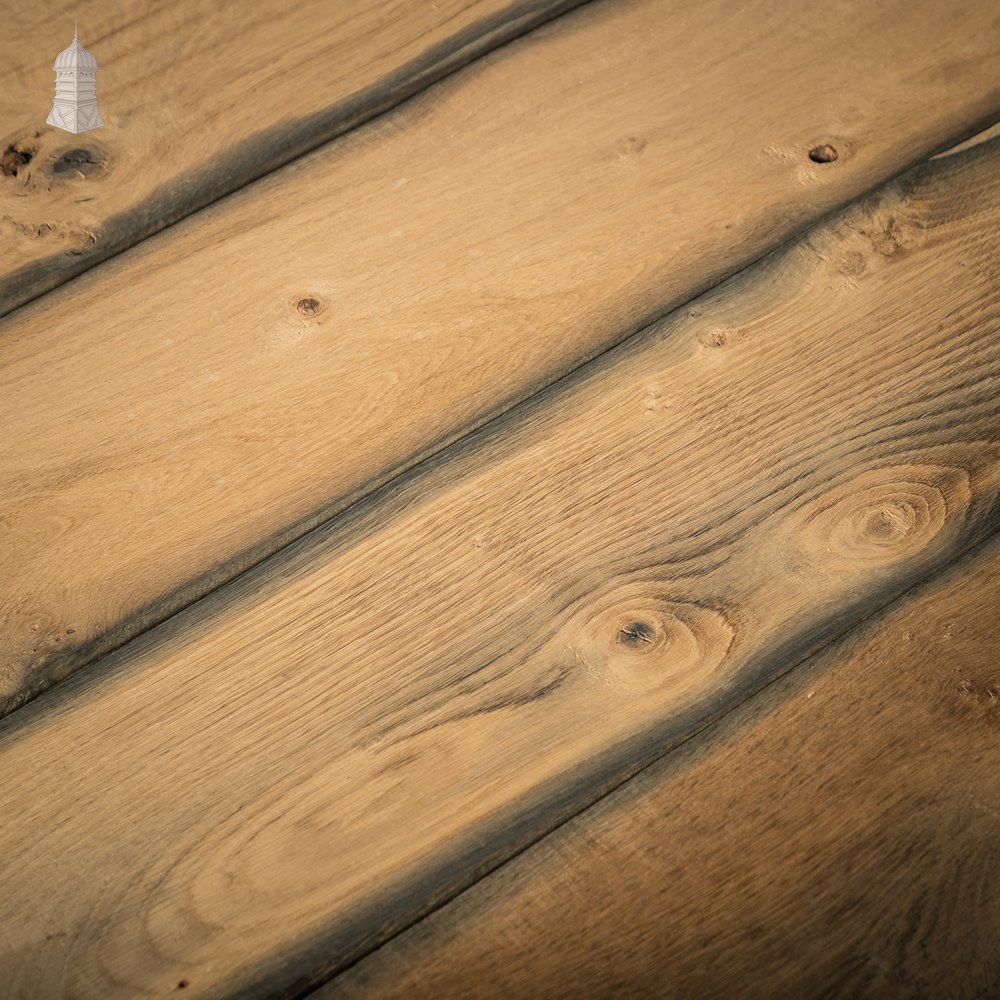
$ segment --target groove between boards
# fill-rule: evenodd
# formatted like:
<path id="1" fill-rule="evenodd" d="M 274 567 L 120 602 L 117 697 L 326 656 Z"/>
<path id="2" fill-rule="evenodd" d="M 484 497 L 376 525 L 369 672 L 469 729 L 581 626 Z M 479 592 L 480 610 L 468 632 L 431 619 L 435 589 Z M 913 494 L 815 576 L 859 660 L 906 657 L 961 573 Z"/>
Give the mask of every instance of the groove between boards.
<path id="1" fill-rule="evenodd" d="M 251 573 L 295 544 L 308 544 L 309 535 L 329 528 L 334 522 L 377 504 L 391 486 L 401 485 L 429 467 L 448 462 L 462 449 L 488 434 L 496 434 L 505 418 L 514 418 L 531 407 L 547 403 L 603 364 L 614 364 L 615 354 L 670 315 L 724 282 L 744 274 L 787 247 L 922 164 L 941 161 L 933 158 L 1000 125 L 1000 107 L 925 156 L 902 167 L 899 171 L 770 245 L 765 251 L 742 266 L 712 275 L 680 300 L 668 300 L 616 336 L 605 348 L 581 359 L 576 366 L 552 380 L 527 387 L 527 392 L 501 401 L 497 408 L 452 435 L 432 441 L 404 463 L 390 468 L 348 494 L 337 497 L 308 516 L 245 549 L 241 554 L 174 589 L 123 621 L 116 623 L 83 647 L 69 661 L 64 670 L 42 677 L 0 706 L 0 722 L 83 669 L 94 668 L 112 653 L 163 625 L 221 589 Z"/>
<path id="2" fill-rule="evenodd" d="M 861 616 L 805 655 L 793 660 L 759 687 L 712 716 L 705 719 L 703 724 L 642 763 L 616 783 L 604 788 L 590 801 L 575 812 L 556 820 L 550 828 L 512 850 L 502 861 L 480 872 L 465 885 L 430 904 L 421 915 L 390 933 L 382 940 L 318 977 L 307 985 L 302 983 L 267 994 L 269 1000 L 307 1000 L 318 991 L 413 928 L 418 926 L 467 893 L 474 891 L 479 884 L 506 867 L 583 815 L 640 778 L 645 773 L 699 737 L 711 738 L 711 734 L 725 719 L 762 695 L 796 671 L 876 620 L 885 617 L 921 588 L 979 556 L 983 550 L 1000 540 L 1000 523 L 972 545 L 959 550 L 947 561 L 916 580 L 895 596 Z M 226 1000 L 239 1000 L 235 993 Z"/>
<path id="3" fill-rule="evenodd" d="M 555 0 L 539 9 L 538 0 L 524 0 L 441 42 L 363 92 L 287 125 L 276 125 L 249 138 L 183 181 L 190 195 L 182 205 L 172 195 L 177 181 L 165 183 L 134 209 L 106 219 L 101 228 L 110 235 L 108 243 L 85 256 L 70 261 L 62 253 L 31 263 L 11 273 L 0 287 L 0 319 L 192 215 L 233 195 L 276 171 L 395 110 L 453 74 L 569 12 L 598 0 Z M 131 236 L 126 228 L 116 237 L 115 230 L 129 223 L 133 226 Z M 220 178 L 231 179 L 220 188 Z M 19 285 L 28 290 L 18 293 Z"/>
<path id="4" fill-rule="evenodd" d="M 877 592 L 869 609 L 858 609 L 855 619 L 843 617 L 815 647 L 803 650 L 798 656 L 793 648 L 788 649 L 789 656 L 779 655 L 776 659 L 778 674 L 755 687 L 747 686 L 737 692 L 737 698 L 694 727 L 694 732 L 702 732 L 740 705 L 745 703 L 815 654 L 873 617 L 968 553 L 980 547 L 985 540 L 993 537 L 997 529 L 997 508 L 994 504 L 989 511 L 985 535 L 971 544 L 943 553 L 943 557 L 932 570 L 920 576 L 903 589 L 901 593 L 880 602 Z M 637 755 L 631 763 L 607 780 L 593 784 L 593 794 L 584 804 L 562 803 L 548 813 L 544 829 L 514 842 L 514 852 L 519 853 L 621 785 L 675 748 L 687 742 L 692 734 L 687 733 L 669 746 L 657 747 Z M 504 857 L 485 862 L 471 872 L 464 885 L 451 887 L 436 897 L 431 890 L 428 894 L 429 905 L 424 912 L 438 908 L 489 872 L 502 866 L 511 856 L 504 850 Z M 382 944 L 369 939 L 367 944 L 362 943 L 354 956 L 345 960 L 342 967 L 334 971 L 325 970 L 322 975 L 328 979 Z M 293 987 L 283 987 L 280 996 L 306 996 L 308 990 L 320 984 L 318 975 L 307 984 L 301 980 Z M 557 381 L 566 386 L 582 374 L 579 369 Z M 388 928 L 384 936 L 387 941 L 401 931 Z M 538 393 L 551 403 L 552 392 Z M 456 448 L 450 450 L 447 457 L 451 457 Z M 464 435 L 461 440 L 467 440 L 472 435 Z M 407 925 L 418 923 L 422 916 Z M 372 497 L 372 506 L 379 497 Z M 606 350 L 600 357 L 611 354 Z"/>

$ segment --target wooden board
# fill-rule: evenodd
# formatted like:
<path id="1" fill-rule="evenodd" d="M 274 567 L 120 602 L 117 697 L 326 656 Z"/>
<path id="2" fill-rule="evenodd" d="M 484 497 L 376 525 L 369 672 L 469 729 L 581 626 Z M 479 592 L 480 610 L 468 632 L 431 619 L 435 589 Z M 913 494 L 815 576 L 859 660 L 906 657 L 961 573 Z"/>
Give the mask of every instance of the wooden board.
<path id="1" fill-rule="evenodd" d="M 392 934 L 601 795 L 1000 526 L 1000 342 L 996 328 L 1000 263 L 990 252 L 1000 215 L 1000 144 L 993 142 L 932 164 L 694 303 L 539 399 L 222 590 L 6 720 L 0 728 L 0 880 L 8 900 L 0 915 L 6 986 L 12 996 L 155 997 L 186 982 L 187 996 L 295 995 Z"/>
<path id="2" fill-rule="evenodd" d="M 1000 545 L 996 541 L 931 585 L 919 588 L 710 730 L 318 992 L 314 1000 L 527 997 L 699 997 L 703 998 L 942 997 L 964 1000 L 1000 995 L 1000 656 Z"/>
<path id="3" fill-rule="evenodd" d="M 181 0 L 156 6 L 127 0 L 84 0 L 56 10 L 52 4 L 15 0 L 5 5 L 0 46 L 5 81 L 0 96 L 0 316 L 211 202 L 393 106 L 480 55 L 577 4 L 580 0 L 439 0 L 433 3 L 398 0 L 323 0 L 251 6 L 231 0 Z M 44 124 L 54 94 L 53 60 L 72 40 L 74 16 L 79 21 L 82 43 L 98 58 L 98 97 L 105 128 L 77 135 Z"/>
<path id="4" fill-rule="evenodd" d="M 0 323 L 0 397 L 5 405 L 0 456 L 2 660 L 0 703 L 7 710 L 224 582 L 469 430 L 520 401 L 838 205 L 1000 109 L 1000 32 L 992 3 L 970 6 L 960 25 L 935 1 L 778 11 L 762 0 L 733 13 L 723 0 L 691 6 L 668 20 L 653 0 L 584 7 L 485 59 L 402 108 L 177 226 Z M 836 87 L 814 65 L 816 36 L 839 51 Z M 808 151 L 828 143 L 841 151 L 836 162 L 814 163 Z"/>

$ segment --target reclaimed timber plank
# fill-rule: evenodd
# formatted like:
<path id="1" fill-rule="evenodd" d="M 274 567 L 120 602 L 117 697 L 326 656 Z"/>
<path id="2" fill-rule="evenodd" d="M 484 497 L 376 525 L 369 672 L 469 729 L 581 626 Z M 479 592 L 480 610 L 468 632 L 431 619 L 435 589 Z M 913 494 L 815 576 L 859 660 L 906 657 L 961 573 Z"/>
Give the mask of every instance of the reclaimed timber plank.
<path id="1" fill-rule="evenodd" d="M 698 737 L 314 994 L 314 1000 L 602 997 L 802 998 L 939 996 L 965 1000 L 1000 995 L 1000 741 L 1000 545 L 994 539 L 929 584 L 918 587 Z"/>
<path id="2" fill-rule="evenodd" d="M 470 67 L 393 113 L 229 198 L 0 322 L 0 509 L 0 711 L 7 711 L 227 581 L 406 469 L 547 385 L 831 210 L 1000 110 L 1000 30 L 992 3 L 969 4 L 959 22 L 935 0 L 871 5 L 860 1 L 787 11 L 760 0 L 734 11 L 720 0 L 665 13 L 657 1 L 590 5 L 562 18 Z M 817 34 L 838 50 L 836 87 L 813 59 Z M 838 160 L 815 164 L 808 153 L 818 143 L 836 144 Z"/>
<path id="3" fill-rule="evenodd" d="M 81 0 L 68 7 L 18 0 L 5 4 L 0 45 L 5 84 L 0 93 L 0 316 L 219 198 L 388 109 L 470 61 L 581 2 L 573 0 L 439 0 L 430 4 L 403 0 L 309 0 L 248 6 L 235 0 L 182 0 L 153 4 L 122 0 Z M 53 94 L 52 62 L 71 40 L 74 17 L 79 19 L 82 40 L 99 61 L 98 95 L 105 128 L 77 135 L 44 124 Z"/>
<path id="4" fill-rule="evenodd" d="M 103 672 L 82 674 L 0 723 L 0 873 L 5 986 L 12 997 L 154 997 L 185 983 L 186 996 L 293 996 L 362 955 L 749 697 L 815 651 L 1000 527 L 1000 262 L 990 253 L 1000 216 L 1000 143 L 995 141 L 926 165 L 668 318 L 499 422 L 108 658 Z"/>

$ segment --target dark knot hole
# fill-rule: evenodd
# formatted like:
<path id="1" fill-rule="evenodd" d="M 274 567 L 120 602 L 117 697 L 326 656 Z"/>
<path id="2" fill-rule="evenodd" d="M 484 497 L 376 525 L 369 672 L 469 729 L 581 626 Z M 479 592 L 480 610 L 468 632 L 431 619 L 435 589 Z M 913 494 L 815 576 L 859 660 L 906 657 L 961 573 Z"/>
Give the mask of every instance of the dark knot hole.
<path id="1" fill-rule="evenodd" d="M 829 144 L 818 144 L 809 150 L 809 159 L 813 162 L 822 164 L 829 163 L 836 161 L 838 157 L 838 153 L 836 148 Z"/>
<path id="2" fill-rule="evenodd" d="M 631 648 L 637 648 L 653 642 L 655 638 L 655 630 L 649 623 L 637 620 L 626 624 L 619 630 L 617 638 L 619 643 Z"/>

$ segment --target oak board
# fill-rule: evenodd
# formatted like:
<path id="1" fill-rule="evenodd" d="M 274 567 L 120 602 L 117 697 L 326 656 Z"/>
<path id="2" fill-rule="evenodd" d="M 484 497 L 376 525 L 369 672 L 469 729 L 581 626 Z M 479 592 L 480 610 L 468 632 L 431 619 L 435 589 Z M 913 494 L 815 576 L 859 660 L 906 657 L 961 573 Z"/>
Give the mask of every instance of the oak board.
<path id="1" fill-rule="evenodd" d="M 1000 143 L 994 141 L 926 165 L 589 365 L 586 369 L 166 623 L 0 723 L 0 878 L 8 901 L 0 913 L 6 987 L 12 997 L 157 997 L 184 984 L 185 996 L 299 996 L 532 842 L 1000 527 L 1000 262 L 990 253 L 1000 216 Z"/>
<path id="2" fill-rule="evenodd" d="M 504 997 L 563 998 L 639 997 L 768 1000 L 775 998 L 942 998 L 972 1000 L 1000 995 L 1000 607 L 1000 545 L 995 539 L 930 584 L 920 587 L 621 789 L 314 994 L 313 1000 L 467 1000 Z"/>
<path id="3" fill-rule="evenodd" d="M 178 611 L 441 448 L 556 380 L 838 206 L 1000 112 L 1000 29 L 994 4 L 971 4 L 959 22 L 936 0 L 872 5 L 858 1 L 785 11 L 760 0 L 734 9 L 720 0 L 677 8 L 635 1 L 587 5 L 486 57 L 392 112 L 210 207 L 0 321 L 0 707 L 4 712 Z M 817 36 L 838 56 L 828 65 L 815 62 Z M 836 149 L 838 159 L 814 163 L 811 149 Z"/>
<path id="4" fill-rule="evenodd" d="M 227 0 L 181 0 L 152 4 L 128 0 L 81 0 L 56 11 L 52 3 L 6 0 L 0 32 L 4 85 L 0 92 L 0 316 L 170 224 L 391 107 L 478 56 L 582 1 L 570 0 L 437 0 L 433 3 L 398 0 L 298 0 L 294 3 L 250 4 Z M 76 135 L 45 124 L 54 93 L 53 61 L 72 39 L 74 17 L 79 21 L 82 42 L 98 60 L 98 102 L 106 127 Z"/>

